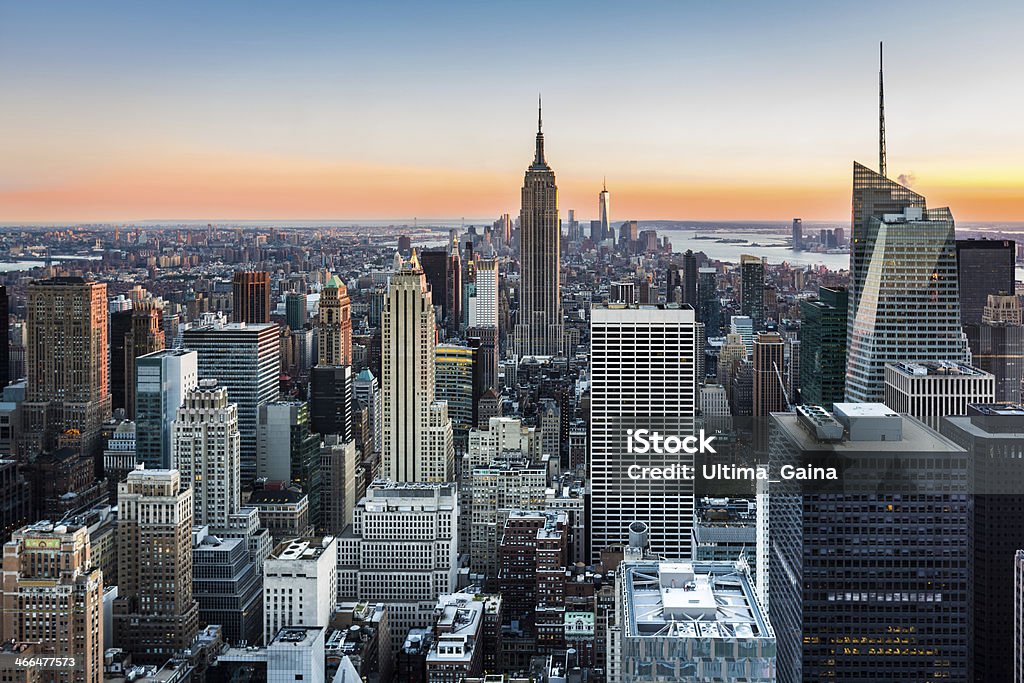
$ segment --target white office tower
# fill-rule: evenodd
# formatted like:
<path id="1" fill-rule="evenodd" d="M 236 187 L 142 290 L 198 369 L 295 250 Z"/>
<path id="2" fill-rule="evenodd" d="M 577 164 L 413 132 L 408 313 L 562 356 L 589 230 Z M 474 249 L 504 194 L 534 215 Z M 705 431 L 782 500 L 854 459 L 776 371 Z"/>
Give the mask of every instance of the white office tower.
<path id="1" fill-rule="evenodd" d="M 338 683 L 360 683 L 358 672 L 352 674 L 352 664 L 348 656 L 342 656 L 338 671 L 332 680 L 326 677 L 326 647 L 325 636 L 329 628 L 297 625 L 281 629 L 266 647 L 240 646 L 224 648 L 216 656 L 216 662 L 210 671 L 227 668 L 236 671 L 244 671 L 250 667 L 261 672 L 260 680 L 270 683 L 324 683 L 328 680 Z"/>
<path id="2" fill-rule="evenodd" d="M 382 448 L 382 394 L 377 379 L 368 368 L 363 368 L 356 377 L 353 383 L 353 396 L 360 406 L 367 408 L 370 432 L 372 437 L 374 452 L 380 453 Z"/>
<path id="3" fill-rule="evenodd" d="M 409 261 L 404 261 L 397 255 L 382 314 L 382 332 L 383 452 L 382 475 L 393 482 L 443 482 L 452 480 L 454 472 L 454 452 L 450 422 L 446 429 L 447 408 L 435 402 L 435 362 L 436 324 L 431 293 L 415 251 Z"/>
<path id="4" fill-rule="evenodd" d="M 776 639 L 767 617 L 757 600 L 743 562 L 678 562 L 628 561 L 620 564 L 616 578 L 615 609 L 607 632 L 608 683 L 651 683 L 661 681 L 776 683 Z"/>
<path id="5" fill-rule="evenodd" d="M 194 524 L 226 528 L 229 518 L 240 509 L 240 442 L 237 406 L 229 402 L 226 388 L 219 386 L 216 380 L 200 380 L 199 385 L 187 393 L 172 425 L 172 467 L 179 470 L 181 477 L 193 490 Z"/>
<path id="6" fill-rule="evenodd" d="M 269 643 L 280 629 L 291 626 L 324 627 L 329 625 L 337 589 L 337 574 L 335 568 L 338 557 L 338 541 L 333 537 L 320 537 L 291 539 L 278 545 L 264 563 L 264 642 Z"/>
<path id="7" fill-rule="evenodd" d="M 908 414 L 921 420 L 937 431 L 941 417 L 966 415 L 968 403 L 990 404 L 995 402 L 995 378 L 993 374 L 962 363 L 934 361 L 885 363 L 885 405 L 900 414 Z"/>
<path id="8" fill-rule="evenodd" d="M 497 259 L 482 259 L 476 262 L 476 271 L 475 292 L 469 297 L 468 306 L 468 327 L 498 327 L 498 319 L 499 273 Z"/>
<path id="9" fill-rule="evenodd" d="M 352 528 L 339 537 L 338 576 L 338 601 L 355 600 L 360 602 L 383 603 L 387 606 L 393 651 L 397 651 L 410 628 L 433 625 L 433 610 L 439 596 L 453 592 L 456 587 L 458 525 L 459 509 L 455 484 L 405 483 L 378 481 L 370 485 L 365 496 L 355 507 Z"/>
<path id="10" fill-rule="evenodd" d="M 848 319 L 848 357 L 846 379 L 846 399 L 851 402 L 882 402 L 885 397 L 885 364 L 902 360 L 968 362 L 967 344 L 961 328 L 957 265 L 953 217 L 946 208 L 926 210 L 918 207 L 907 207 L 900 213 L 888 213 L 870 218 L 868 226 L 871 248 L 867 253 L 862 277 L 856 281 L 857 288 Z"/>
<path id="11" fill-rule="evenodd" d="M 651 550 L 671 560 L 690 556 L 694 499 L 692 481 L 629 477 L 629 466 L 663 467 L 673 464 L 693 464 L 693 456 L 685 453 L 628 453 L 627 435 L 628 429 L 646 429 L 682 438 L 693 434 L 697 404 L 696 354 L 702 351 L 697 348 L 695 314 L 691 308 L 629 307 L 614 305 L 591 309 L 591 405 L 592 557 L 596 559 L 603 548 L 625 542 L 627 526 L 634 521 L 644 522 L 652 529 Z"/>
<path id="12" fill-rule="evenodd" d="M 171 427 L 177 412 L 188 392 L 198 385 L 198 356 L 196 352 L 179 349 L 165 349 L 138 357 L 136 363 L 135 421 L 137 426 L 136 445 L 136 460 L 149 468 L 167 468 L 171 466 Z"/>
<path id="13" fill-rule="evenodd" d="M 313 683 L 322 683 L 326 682 L 325 659 L 325 635 L 328 630 L 326 626 L 315 626 L 298 625 L 280 630 L 267 647 L 267 683 L 291 683 L 297 681 Z"/>

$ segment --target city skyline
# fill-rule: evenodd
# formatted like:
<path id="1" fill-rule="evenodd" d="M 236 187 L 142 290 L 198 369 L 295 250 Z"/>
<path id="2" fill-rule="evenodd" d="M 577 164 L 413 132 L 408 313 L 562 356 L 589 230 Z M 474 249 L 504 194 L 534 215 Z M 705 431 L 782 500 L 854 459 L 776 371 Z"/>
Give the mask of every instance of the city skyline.
<path id="1" fill-rule="evenodd" d="M 1021 8 L 886 7 L 889 29 L 876 26 L 878 7 L 860 4 L 856 9 L 780 3 L 766 10 L 655 5 L 643 13 L 568 5 L 545 9 L 551 21 L 533 23 L 532 13 L 461 5 L 436 14 L 413 9 L 388 17 L 376 9 L 312 5 L 301 13 L 265 6 L 206 8 L 176 12 L 108 3 L 87 11 L 69 5 L 60 13 L 8 4 L 0 31 L 0 76 L 12 104 L 0 113 L 0 125 L 17 133 L 0 142 L 0 216 L 4 221 L 285 220 L 387 219 L 402 216 L 484 216 L 513 210 L 538 89 L 548 100 L 549 157 L 559 169 L 562 204 L 584 218 L 597 215 L 595 196 L 607 175 L 617 219 L 760 220 L 840 220 L 849 213 L 847 158 L 875 159 L 875 43 L 887 41 L 887 115 L 891 136 L 889 175 L 951 206 L 962 221 L 1012 221 L 1024 207 L 1024 170 L 1018 162 L 1023 144 L 1015 117 L 1020 97 L 991 66 L 1016 59 L 1004 49 Z M 954 87 L 959 97 L 936 112 L 919 105 Z M 958 50 L 953 55 L 939 36 L 955 25 Z"/>

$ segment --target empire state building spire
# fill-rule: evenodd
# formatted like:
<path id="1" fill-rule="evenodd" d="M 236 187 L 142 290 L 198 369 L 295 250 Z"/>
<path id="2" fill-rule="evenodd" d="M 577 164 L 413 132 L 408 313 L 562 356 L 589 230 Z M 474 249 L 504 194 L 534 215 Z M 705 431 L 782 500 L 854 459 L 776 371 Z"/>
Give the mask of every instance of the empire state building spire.
<path id="1" fill-rule="evenodd" d="M 531 168 L 538 169 L 547 169 L 549 168 L 545 160 L 544 153 L 544 140 L 542 130 L 542 113 L 541 98 L 538 94 L 538 129 L 536 137 L 536 147 L 535 158 Z"/>

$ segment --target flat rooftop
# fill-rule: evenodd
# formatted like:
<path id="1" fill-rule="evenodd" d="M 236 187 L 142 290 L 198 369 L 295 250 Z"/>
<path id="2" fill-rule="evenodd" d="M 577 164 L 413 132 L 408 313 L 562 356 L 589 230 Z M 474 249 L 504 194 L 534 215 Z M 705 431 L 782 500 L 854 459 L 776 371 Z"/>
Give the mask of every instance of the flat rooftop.
<path id="1" fill-rule="evenodd" d="M 835 403 L 834 408 L 836 411 L 850 417 L 894 417 L 898 415 L 889 407 L 881 403 Z"/>
<path id="2" fill-rule="evenodd" d="M 877 404 L 835 404 L 836 409 L 842 406 L 845 411 L 850 406 L 855 417 L 883 417 L 890 415 L 902 419 L 902 438 L 898 440 L 852 440 L 845 438 L 840 441 L 821 441 L 800 424 L 796 413 L 772 413 L 771 417 L 776 427 L 782 432 L 800 449 L 806 451 L 833 451 L 840 455 L 844 454 L 855 455 L 861 453 L 879 454 L 884 453 L 958 452 L 963 450 L 953 442 L 930 429 L 921 422 L 908 416 L 898 415 L 883 405 Z"/>
<path id="3" fill-rule="evenodd" d="M 727 562 L 632 562 L 624 564 L 622 588 L 626 612 L 625 637 L 629 638 L 774 639 L 774 634 L 755 597 L 749 575 L 736 569 L 735 563 Z"/>
<path id="4" fill-rule="evenodd" d="M 696 523 L 711 526 L 744 526 L 753 525 L 756 521 L 756 503 L 753 499 L 739 498 L 721 498 L 703 497 L 696 502 L 694 511 Z"/>
<path id="5" fill-rule="evenodd" d="M 886 363 L 895 371 L 903 375 L 910 377 L 941 376 L 946 377 L 983 377 L 990 374 L 980 369 L 963 363 L 948 361 L 917 361 L 915 362 L 908 362 Z"/>
<path id="6" fill-rule="evenodd" d="M 484 609 L 484 602 L 480 600 L 475 600 L 473 596 L 455 594 L 441 597 L 435 610 L 436 618 L 436 628 L 441 631 L 456 634 L 463 634 L 474 635 L 479 627 Z"/>
<path id="7" fill-rule="evenodd" d="M 289 560 L 316 560 L 322 555 L 325 549 L 324 542 L 324 538 L 320 537 L 312 538 L 294 539 L 281 543 L 276 546 L 268 559 Z"/>
<path id="8" fill-rule="evenodd" d="M 638 304 L 610 303 L 591 307 L 591 320 L 595 323 L 654 323 L 677 322 L 695 322 L 695 310 L 688 304 L 681 305 L 669 304 Z"/>
<path id="9" fill-rule="evenodd" d="M 321 632 L 325 631 L 324 627 L 312 626 L 289 626 L 281 629 L 275 636 L 270 646 L 285 644 L 300 647 L 311 647 L 317 640 Z"/>
<path id="10" fill-rule="evenodd" d="M 1024 417 L 1024 405 L 1018 404 L 1006 403 L 1004 404 L 969 404 L 969 408 L 973 408 L 983 415 L 992 416 Z"/>

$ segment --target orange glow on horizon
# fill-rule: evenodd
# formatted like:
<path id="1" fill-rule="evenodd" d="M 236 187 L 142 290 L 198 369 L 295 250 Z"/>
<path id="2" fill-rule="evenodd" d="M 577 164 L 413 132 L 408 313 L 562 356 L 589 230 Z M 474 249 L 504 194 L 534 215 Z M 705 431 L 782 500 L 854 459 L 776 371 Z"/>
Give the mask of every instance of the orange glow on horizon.
<path id="1" fill-rule="evenodd" d="M 522 173 L 325 163 L 320 161 L 272 158 L 228 159 L 200 154 L 145 164 L 125 164 L 100 175 L 35 186 L 0 190 L 0 219 L 4 222 L 122 222 L 138 220 L 204 219 L 213 220 L 332 220 L 485 217 L 518 212 Z M 776 178 L 764 184 L 747 178 L 716 178 L 710 173 L 698 182 L 688 178 L 645 180 L 634 177 L 610 185 L 613 220 L 788 220 L 793 216 L 842 222 L 849 219 L 850 179 L 847 165 L 830 176 L 789 180 Z M 914 185 L 935 206 L 950 206 L 958 221 L 1024 221 L 1024 183 L 1008 178 L 971 178 L 968 183 L 937 175 L 927 187 Z M 599 185 L 563 175 L 558 175 L 560 213 L 574 208 L 580 220 L 596 217 Z"/>

